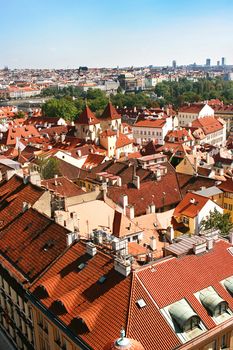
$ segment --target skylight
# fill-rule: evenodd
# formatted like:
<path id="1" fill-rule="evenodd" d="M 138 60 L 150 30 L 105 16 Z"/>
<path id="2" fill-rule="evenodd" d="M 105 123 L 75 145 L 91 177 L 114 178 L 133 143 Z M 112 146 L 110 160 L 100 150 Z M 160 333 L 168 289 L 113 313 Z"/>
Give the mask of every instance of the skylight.
<path id="1" fill-rule="evenodd" d="M 139 307 L 140 308 L 144 308 L 146 305 L 146 301 L 145 303 L 144 299 L 139 299 L 139 301 L 138 299 L 136 303 Z"/>
<path id="2" fill-rule="evenodd" d="M 100 284 L 103 284 L 106 280 L 107 279 L 106 276 L 104 276 L 104 275 L 100 277 L 98 281 Z"/>
<path id="3" fill-rule="evenodd" d="M 80 270 L 85 269 L 83 268 L 87 265 L 84 263 L 80 263 L 78 266 L 79 271 Z"/>

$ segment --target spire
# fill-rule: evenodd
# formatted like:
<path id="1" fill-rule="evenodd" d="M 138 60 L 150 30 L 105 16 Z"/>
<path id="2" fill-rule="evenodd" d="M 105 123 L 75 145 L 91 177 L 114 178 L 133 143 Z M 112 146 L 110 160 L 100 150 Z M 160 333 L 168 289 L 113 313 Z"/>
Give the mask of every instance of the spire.
<path id="1" fill-rule="evenodd" d="M 109 101 L 102 114 L 100 119 L 112 119 L 110 120 L 117 119 L 121 119 L 121 115 L 119 114 L 118 113 L 115 108 L 112 104 L 110 100 L 110 95 L 109 97 Z"/>
<path id="2" fill-rule="evenodd" d="M 84 109 L 84 110 L 75 121 L 76 124 L 82 124 L 86 125 L 95 124 L 99 123 L 99 122 L 95 115 L 90 109 L 87 103 Z"/>

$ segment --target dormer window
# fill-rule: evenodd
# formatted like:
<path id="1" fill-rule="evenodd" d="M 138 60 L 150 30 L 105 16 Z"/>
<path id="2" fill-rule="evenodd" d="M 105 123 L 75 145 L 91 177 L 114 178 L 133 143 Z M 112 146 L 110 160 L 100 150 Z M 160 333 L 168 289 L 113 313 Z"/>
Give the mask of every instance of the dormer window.
<path id="1" fill-rule="evenodd" d="M 187 332 L 193 330 L 193 329 L 198 327 L 200 323 L 200 319 L 198 315 L 194 312 L 190 305 L 183 299 L 171 305 L 168 310 L 173 320 L 178 325 L 182 332 Z"/>
<path id="2" fill-rule="evenodd" d="M 208 287 L 200 292 L 199 297 L 200 300 L 204 307 L 210 312 L 213 317 L 217 317 L 221 315 L 227 311 L 228 307 L 228 305 L 226 301 L 221 298 L 218 294 L 212 287 Z"/>

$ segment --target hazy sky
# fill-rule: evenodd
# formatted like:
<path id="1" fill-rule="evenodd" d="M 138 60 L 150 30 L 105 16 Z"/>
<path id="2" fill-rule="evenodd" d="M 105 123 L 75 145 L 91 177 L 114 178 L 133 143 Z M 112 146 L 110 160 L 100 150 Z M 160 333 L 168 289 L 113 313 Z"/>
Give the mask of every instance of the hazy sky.
<path id="1" fill-rule="evenodd" d="M 90 67 L 102 67 L 160 65 L 169 65 L 174 58 L 179 64 L 198 63 L 204 63 L 206 58 L 211 58 L 213 64 L 224 55 L 228 64 L 233 64 L 233 0 L 88 0 L 0 0 L 1 17 L 0 46 L 0 68 L 7 65 L 11 68 L 71 68 L 86 65 Z"/>

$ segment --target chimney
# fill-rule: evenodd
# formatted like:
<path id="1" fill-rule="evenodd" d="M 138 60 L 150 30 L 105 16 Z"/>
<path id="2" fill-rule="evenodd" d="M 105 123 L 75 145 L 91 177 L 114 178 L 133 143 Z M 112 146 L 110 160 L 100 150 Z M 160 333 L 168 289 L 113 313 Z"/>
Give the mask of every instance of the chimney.
<path id="1" fill-rule="evenodd" d="M 114 263 L 114 269 L 121 274 L 126 277 L 130 274 L 131 270 L 131 264 L 129 260 L 124 260 L 120 258 L 115 258 Z"/>
<path id="2" fill-rule="evenodd" d="M 133 183 L 137 189 L 140 189 L 140 177 L 138 175 L 134 175 L 133 178 Z"/>
<path id="3" fill-rule="evenodd" d="M 150 238 L 150 247 L 154 252 L 157 248 L 157 242 L 155 237 L 153 236 L 151 237 Z"/>
<path id="4" fill-rule="evenodd" d="M 112 240 L 112 250 L 116 253 L 122 256 L 124 256 L 128 255 L 128 242 L 127 238 L 123 239 L 120 239 L 116 237 Z"/>
<path id="5" fill-rule="evenodd" d="M 191 198 L 190 201 L 191 204 L 195 204 L 195 199 L 193 198 Z"/>
<path id="6" fill-rule="evenodd" d="M 97 249 L 95 245 L 91 242 L 87 242 L 86 245 L 86 250 L 87 254 L 92 256 L 96 255 L 97 251 Z"/>
<path id="7" fill-rule="evenodd" d="M 55 186 L 59 185 L 58 184 L 57 180 L 58 176 L 56 173 L 54 176 L 55 181 L 54 182 Z"/>
<path id="8" fill-rule="evenodd" d="M 197 174 L 198 161 L 197 156 L 194 156 L 194 169 Z"/>
<path id="9" fill-rule="evenodd" d="M 126 207 L 128 204 L 128 196 L 125 194 L 121 194 L 120 199 L 120 203 L 123 208 L 125 214 Z"/>
<path id="10" fill-rule="evenodd" d="M 213 248 L 213 238 L 206 237 L 208 238 L 206 238 L 207 250 L 212 250 Z"/>
<path id="11" fill-rule="evenodd" d="M 66 235 L 67 245 L 68 246 L 70 246 L 73 242 L 77 240 L 78 237 L 77 232 L 70 232 Z"/>
<path id="12" fill-rule="evenodd" d="M 126 215 L 130 220 L 134 219 L 135 214 L 134 210 L 134 206 L 130 205 L 127 205 L 126 208 Z"/>
<path id="13" fill-rule="evenodd" d="M 22 211 L 23 213 L 31 207 L 30 203 L 24 202 L 23 201 Z"/>
<path id="14" fill-rule="evenodd" d="M 206 252 L 206 248 L 207 244 L 206 242 L 199 242 L 195 243 L 193 247 L 193 251 L 195 255 L 200 254 Z"/>
<path id="15" fill-rule="evenodd" d="M 222 168 L 219 169 L 219 174 L 220 176 L 224 176 L 224 169 Z"/>
<path id="16" fill-rule="evenodd" d="M 121 187 L 122 185 L 122 180 L 120 176 L 118 176 L 117 179 L 117 186 Z"/>

